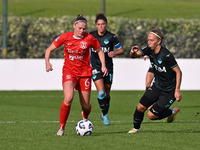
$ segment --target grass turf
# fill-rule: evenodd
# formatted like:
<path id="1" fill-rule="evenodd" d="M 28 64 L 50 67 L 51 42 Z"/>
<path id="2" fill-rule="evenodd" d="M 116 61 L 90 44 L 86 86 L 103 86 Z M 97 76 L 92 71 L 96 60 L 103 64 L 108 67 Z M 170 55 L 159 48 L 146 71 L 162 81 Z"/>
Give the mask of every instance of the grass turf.
<path id="1" fill-rule="evenodd" d="M 177 18 L 190 19 L 195 18 L 200 19 L 200 0 L 107 0 L 106 3 L 106 16 L 113 16 L 129 18 L 133 18 L 138 19 L 136 18 L 147 19 L 162 19 Z M 67 15 L 72 16 L 76 16 L 81 13 L 85 15 L 93 16 L 101 11 L 101 0 L 41 0 L 31 0 L 33 1 L 27 0 L 8 0 L 8 15 L 21 16 L 44 17 L 51 17 Z M 2 9 L 0 8 L 0 13 L 2 13 Z M 0 3 L 1 8 L 3 3 Z"/>
<path id="2" fill-rule="evenodd" d="M 159 150 L 172 149 L 177 150 L 181 149 L 186 150 L 194 150 L 199 148 L 200 144 L 198 140 L 200 137 L 200 103 L 199 99 L 200 95 L 200 91 L 182 91 L 183 98 L 181 102 L 175 102 L 172 107 L 177 106 L 181 109 L 176 119 L 173 123 L 166 123 L 166 119 L 158 121 L 150 121 L 145 114 L 144 121 L 141 127 L 141 132 L 137 134 L 126 134 L 132 127 L 132 118 L 134 110 L 139 100 L 143 93 L 142 91 L 111 91 L 111 107 L 109 113 L 109 117 L 111 122 L 111 126 L 104 126 L 100 118 L 101 113 L 96 98 L 96 91 L 92 91 L 91 99 L 92 109 L 90 119 L 94 126 L 94 129 L 92 135 L 87 137 L 81 137 L 76 134 L 75 127 L 77 122 L 82 119 L 81 114 L 81 109 L 77 92 L 76 92 L 66 128 L 65 136 L 61 137 L 54 136 L 59 126 L 59 112 L 60 106 L 63 100 L 63 95 L 62 91 L 0 91 L 0 149 L 5 150 L 15 149 L 24 150 L 28 149 L 30 150 L 43 149 L 47 150 L 62 149 L 110 149 L 137 149 L 141 150 L 150 149 Z"/>

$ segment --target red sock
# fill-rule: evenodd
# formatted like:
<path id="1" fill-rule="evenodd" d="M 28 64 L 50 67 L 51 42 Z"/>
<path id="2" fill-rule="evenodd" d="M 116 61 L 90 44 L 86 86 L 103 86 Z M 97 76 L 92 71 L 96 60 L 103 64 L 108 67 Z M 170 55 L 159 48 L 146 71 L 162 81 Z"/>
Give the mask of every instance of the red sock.
<path id="1" fill-rule="evenodd" d="M 91 111 L 92 105 L 90 103 L 90 106 L 89 111 L 85 112 L 84 110 L 82 114 L 84 118 L 88 119 L 88 117 Z"/>
<path id="2" fill-rule="evenodd" d="M 60 125 L 59 129 L 62 129 L 60 128 L 65 129 L 65 125 L 69 115 L 71 107 L 71 105 L 67 106 L 69 105 L 67 105 L 63 102 L 60 109 Z"/>

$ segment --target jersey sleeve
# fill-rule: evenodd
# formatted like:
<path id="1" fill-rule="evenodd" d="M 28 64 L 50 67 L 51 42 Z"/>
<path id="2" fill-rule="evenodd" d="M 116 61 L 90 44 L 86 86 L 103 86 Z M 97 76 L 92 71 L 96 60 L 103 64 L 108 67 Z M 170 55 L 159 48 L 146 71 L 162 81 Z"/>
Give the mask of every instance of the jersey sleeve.
<path id="1" fill-rule="evenodd" d="M 170 68 L 173 68 L 177 66 L 178 65 L 177 62 L 174 57 L 174 56 L 170 53 L 166 55 L 166 61 Z"/>
<path id="2" fill-rule="evenodd" d="M 146 47 L 142 48 L 142 50 L 140 50 L 143 55 L 143 56 L 148 55 L 149 57 L 150 53 L 150 49 L 147 45 Z"/>
<path id="3" fill-rule="evenodd" d="M 100 47 L 100 44 L 98 40 L 91 35 L 91 47 L 96 50 L 97 49 Z"/>
<path id="4" fill-rule="evenodd" d="M 59 36 L 53 41 L 54 44 L 57 48 L 61 46 L 64 42 L 65 39 L 63 34 Z"/>
<path id="5" fill-rule="evenodd" d="M 116 35 L 113 35 L 113 43 L 116 49 L 118 49 L 122 47 Z"/>

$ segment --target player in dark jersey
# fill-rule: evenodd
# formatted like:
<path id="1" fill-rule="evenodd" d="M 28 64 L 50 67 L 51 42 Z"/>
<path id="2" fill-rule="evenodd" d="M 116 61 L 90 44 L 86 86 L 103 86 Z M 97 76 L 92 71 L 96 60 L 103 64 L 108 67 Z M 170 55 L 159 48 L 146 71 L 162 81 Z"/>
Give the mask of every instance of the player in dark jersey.
<path id="1" fill-rule="evenodd" d="M 101 70 L 101 65 L 98 54 L 92 48 L 91 51 L 91 56 L 90 58 L 93 72 L 92 78 L 97 89 L 98 95 L 98 102 L 102 112 L 101 117 L 103 121 L 104 125 L 109 125 L 110 123 L 108 116 L 108 112 L 110 104 L 110 92 L 113 79 L 113 62 L 112 58 L 116 56 L 117 55 L 121 55 L 125 52 L 124 51 L 116 35 L 106 30 L 107 24 L 107 18 L 103 15 L 105 14 L 97 14 L 95 21 L 96 26 L 97 30 L 90 33 L 91 34 L 99 41 L 101 45 L 101 49 L 103 50 L 105 56 L 106 66 L 108 70 L 108 76 L 103 76 L 103 74 Z M 114 46 L 117 50 L 115 51 L 113 50 Z"/>
<path id="2" fill-rule="evenodd" d="M 162 119 L 168 117 L 167 122 L 171 122 L 175 120 L 176 115 L 179 111 L 178 107 L 171 109 L 168 108 L 174 103 L 175 99 L 179 102 L 181 100 L 182 96 L 180 92 L 180 87 L 181 83 L 182 75 L 181 71 L 174 57 L 170 51 L 161 45 L 162 41 L 164 37 L 163 33 L 157 29 L 153 28 L 148 36 L 148 45 L 141 50 L 140 50 L 138 46 L 133 46 L 130 53 L 130 58 L 135 58 L 144 55 L 150 56 L 149 57 L 153 70 L 155 77 L 155 81 L 152 87 L 145 92 L 136 108 L 135 112 L 133 116 L 133 120 L 134 128 L 127 133 L 135 133 L 139 132 L 140 126 L 143 120 L 144 112 L 152 105 L 147 114 L 150 120 L 155 120 Z"/>

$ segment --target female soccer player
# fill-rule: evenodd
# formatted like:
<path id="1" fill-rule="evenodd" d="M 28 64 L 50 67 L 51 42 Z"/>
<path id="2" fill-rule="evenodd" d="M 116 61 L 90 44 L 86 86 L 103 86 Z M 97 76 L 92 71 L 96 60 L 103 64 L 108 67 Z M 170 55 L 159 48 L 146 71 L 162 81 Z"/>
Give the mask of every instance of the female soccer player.
<path id="1" fill-rule="evenodd" d="M 64 62 L 62 79 L 64 96 L 64 100 L 61 106 L 60 111 L 60 126 L 58 131 L 56 135 L 60 136 L 64 135 L 65 125 L 70 112 L 70 110 L 74 95 L 74 89 L 78 90 L 79 94 L 80 101 L 82 108 L 82 115 L 84 119 L 87 119 L 91 111 L 90 98 L 91 85 L 92 69 L 90 65 L 90 55 L 89 48 L 92 47 L 97 53 L 100 59 L 101 63 L 101 71 L 103 72 L 103 76 L 107 76 L 107 69 L 105 63 L 105 59 L 104 54 L 100 47 L 100 42 L 91 35 L 86 32 L 87 21 L 82 15 L 78 15 L 73 24 L 74 30 L 73 32 L 68 32 L 62 34 L 54 40 L 52 44 L 47 49 L 45 54 L 46 70 L 48 72 L 53 70 L 52 65 L 49 60 L 51 53 L 63 44 L 65 45 L 64 52 L 65 62 Z"/>
<path id="2" fill-rule="evenodd" d="M 92 49 L 91 54 L 91 62 L 93 71 L 91 72 L 93 73 L 92 78 L 97 89 L 98 95 L 98 102 L 102 112 L 101 117 L 103 121 L 104 125 L 109 125 L 110 123 L 108 116 L 108 112 L 110 104 L 110 91 L 113 78 L 113 63 L 112 58 L 116 56 L 116 55 L 120 55 L 124 53 L 124 51 L 117 37 L 106 29 L 107 25 L 107 18 L 103 15 L 105 14 L 97 14 L 95 22 L 97 30 L 90 33 L 91 34 L 100 42 L 102 50 L 103 50 L 105 56 L 106 66 L 108 70 L 108 76 L 104 76 L 102 71 L 101 70 L 101 64 L 99 58 L 99 57 L 96 51 Z M 118 51 L 113 51 L 114 46 L 117 50 Z"/>
<path id="3" fill-rule="evenodd" d="M 151 31 L 148 36 L 148 45 L 141 50 L 137 46 L 133 46 L 130 55 L 131 58 L 135 58 L 144 55 L 142 56 L 148 55 L 153 69 L 155 78 L 155 82 L 154 82 L 152 87 L 145 92 L 136 108 L 135 112 L 133 116 L 133 120 L 134 128 L 127 133 L 135 133 L 139 132 L 140 126 L 143 120 L 144 112 L 152 105 L 147 114 L 149 119 L 153 120 L 162 119 L 168 117 L 167 122 L 173 122 L 175 118 L 177 113 L 179 112 L 179 108 L 177 107 L 170 109 L 169 108 L 174 102 L 176 99 L 178 102 L 181 100 L 182 96 L 180 92 L 180 88 L 182 75 L 181 71 L 174 57 L 170 51 L 161 45 L 164 37 L 163 33 L 159 30 L 154 28 Z"/>

